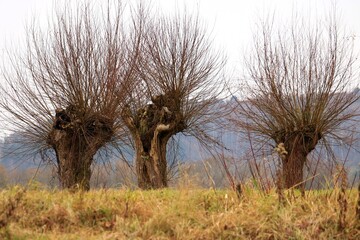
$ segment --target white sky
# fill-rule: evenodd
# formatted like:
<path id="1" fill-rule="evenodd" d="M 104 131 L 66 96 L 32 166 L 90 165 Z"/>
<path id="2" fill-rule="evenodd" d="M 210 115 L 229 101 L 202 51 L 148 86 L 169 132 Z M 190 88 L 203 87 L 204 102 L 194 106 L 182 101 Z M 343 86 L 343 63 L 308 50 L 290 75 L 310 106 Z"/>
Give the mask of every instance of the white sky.
<path id="1" fill-rule="evenodd" d="M 282 23 L 286 23 L 294 9 L 301 15 L 305 15 L 310 14 L 314 16 L 322 16 L 329 13 L 333 3 L 336 3 L 336 8 L 341 18 L 341 25 L 346 27 L 350 34 L 355 36 L 354 44 L 356 51 L 360 52 L 360 0 L 143 0 L 146 2 L 151 1 L 155 6 L 158 5 L 164 12 L 171 11 L 186 6 L 187 10 L 198 9 L 200 16 L 207 24 L 213 35 L 215 43 L 220 46 L 228 57 L 228 69 L 233 73 L 232 78 L 238 78 L 236 72 L 241 71 L 241 64 L 243 57 L 244 51 L 250 47 L 252 36 L 252 31 L 255 27 L 255 23 L 261 18 L 275 12 L 277 18 L 285 19 Z M 47 20 L 51 15 L 55 3 L 69 2 L 76 3 L 76 0 L 0 0 L 0 65 L 3 60 L 4 54 L 7 48 L 11 47 L 21 51 L 20 43 L 25 39 L 25 25 L 30 22 L 34 18 L 45 25 Z M 99 2 L 106 2 L 106 0 L 96 0 Z M 127 0 L 134 3 L 137 0 Z M 2 133 L 0 130 L 0 138 Z"/>
<path id="2" fill-rule="evenodd" d="M 355 36 L 355 48 L 360 51 L 360 0 L 251 0 L 152 0 L 153 5 L 158 5 L 162 8 L 164 12 L 171 11 L 185 5 L 188 10 L 199 9 L 201 18 L 206 21 L 213 34 L 216 44 L 219 44 L 224 51 L 228 55 L 230 67 L 238 66 L 241 61 L 244 50 L 248 48 L 252 38 L 252 30 L 259 18 L 263 17 L 275 11 L 276 16 L 288 20 L 294 8 L 302 15 L 311 14 L 317 16 L 321 16 L 329 13 L 329 10 L 334 2 L 341 17 L 341 24 L 346 27 L 349 32 Z M 5 49 L 10 46 L 15 47 L 24 39 L 25 25 L 27 22 L 31 21 L 33 16 L 38 20 L 45 23 L 47 18 L 51 15 L 54 3 L 64 2 L 66 0 L 0 0 L 0 62 Z"/>

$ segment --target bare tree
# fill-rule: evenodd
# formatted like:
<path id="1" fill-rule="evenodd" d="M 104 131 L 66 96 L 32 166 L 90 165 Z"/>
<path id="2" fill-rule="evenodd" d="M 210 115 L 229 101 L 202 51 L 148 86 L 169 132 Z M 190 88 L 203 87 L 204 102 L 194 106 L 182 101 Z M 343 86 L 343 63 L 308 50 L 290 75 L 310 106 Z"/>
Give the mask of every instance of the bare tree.
<path id="1" fill-rule="evenodd" d="M 245 59 L 248 72 L 246 76 L 247 96 L 244 101 L 238 102 L 236 123 L 244 130 L 253 133 L 262 144 L 270 144 L 279 154 L 281 159 L 282 171 L 285 187 L 301 186 L 303 179 L 303 171 L 308 155 L 320 142 L 331 152 L 331 142 L 345 140 L 346 134 L 346 129 L 352 129 L 349 125 L 345 126 L 344 123 L 353 118 L 357 113 L 351 106 L 358 99 L 358 95 L 349 91 L 354 82 L 354 65 L 355 61 L 351 39 L 340 31 L 334 17 L 329 17 L 332 19 L 324 25 L 320 21 L 311 27 L 302 20 L 296 19 L 288 29 L 275 31 L 271 20 L 262 23 L 254 39 L 253 53 Z"/>
<path id="2" fill-rule="evenodd" d="M 221 115 L 221 110 L 217 105 L 220 101 L 220 95 L 223 88 L 221 72 L 224 64 L 224 60 L 220 53 L 214 50 L 204 28 L 197 17 L 186 15 L 178 15 L 172 16 L 148 17 L 144 23 L 142 31 L 141 54 L 137 66 L 137 76 L 139 83 L 135 90 L 131 92 L 128 104 L 122 114 L 123 120 L 130 131 L 135 144 L 136 158 L 136 169 L 139 187 L 146 189 L 151 188 L 160 188 L 168 186 L 166 150 L 169 139 L 178 133 L 195 136 L 203 143 L 214 143 L 214 139 L 209 134 L 215 127 L 215 123 Z"/>
<path id="3" fill-rule="evenodd" d="M 4 66 L 3 77 L 6 83 L 1 86 L 1 116 L 7 123 L 9 130 L 13 131 L 22 136 L 25 146 L 32 153 L 40 153 L 46 159 L 53 160 L 57 167 L 60 181 L 63 188 L 72 188 L 89 189 L 89 182 L 91 174 L 91 167 L 96 153 L 108 145 L 123 139 L 122 121 L 119 116 L 125 90 L 129 88 L 133 61 L 137 54 L 136 47 L 131 44 L 137 41 L 126 41 L 122 16 L 124 8 L 119 2 L 114 4 L 108 3 L 101 17 L 95 13 L 91 4 L 80 4 L 74 9 L 67 7 L 62 11 L 57 11 L 55 16 L 48 29 L 42 31 L 34 25 L 28 31 L 25 54 L 10 55 L 12 64 Z M 51 158 L 48 149 L 53 150 L 55 156 Z"/>

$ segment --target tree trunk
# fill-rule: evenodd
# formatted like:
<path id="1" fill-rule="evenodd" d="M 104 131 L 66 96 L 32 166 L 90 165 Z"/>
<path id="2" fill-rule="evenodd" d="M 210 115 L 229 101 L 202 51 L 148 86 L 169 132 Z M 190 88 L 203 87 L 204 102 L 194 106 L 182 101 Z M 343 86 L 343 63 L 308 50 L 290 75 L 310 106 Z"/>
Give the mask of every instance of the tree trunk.
<path id="1" fill-rule="evenodd" d="M 169 139 L 171 135 L 167 134 L 163 134 L 159 127 L 158 127 L 153 135 L 152 139 L 145 139 L 141 140 L 140 135 L 136 134 L 135 138 L 136 160 L 136 169 L 138 180 L 138 186 L 142 189 L 154 189 L 163 188 L 168 186 L 167 179 L 167 169 L 166 150 L 166 146 Z M 150 148 L 143 147 L 148 145 Z M 160 127 L 165 125 L 159 125 Z M 146 143 L 147 140 L 150 143 Z"/>
<path id="2" fill-rule="evenodd" d="M 135 142 L 136 162 L 136 169 L 138 180 L 138 186 L 143 189 L 154 189 L 167 187 L 167 171 L 166 148 L 168 140 L 177 133 L 183 131 L 186 127 L 183 115 L 180 109 L 179 97 L 175 97 L 180 93 L 172 92 L 168 92 L 151 98 L 152 103 L 137 109 L 136 113 L 133 113 L 127 105 L 122 111 L 122 118 L 129 129 Z"/>
<path id="3" fill-rule="evenodd" d="M 321 138 L 321 135 L 316 132 L 310 131 L 311 132 L 306 132 L 296 136 L 289 136 L 291 137 L 282 136 L 282 138 L 278 139 L 278 145 L 277 150 L 281 156 L 282 162 L 282 170 L 284 187 L 287 189 L 294 187 L 298 189 L 304 189 L 303 176 L 304 166 L 307 160 L 307 155 L 313 150 L 314 150 L 318 142 Z"/>
<path id="4" fill-rule="evenodd" d="M 60 181 L 63 189 L 79 189 L 88 191 L 90 189 L 91 167 L 92 158 L 78 158 L 74 161 L 71 161 L 73 166 L 69 166 L 69 165 L 66 161 L 66 157 L 59 157 L 60 162 L 59 173 Z M 67 156 L 67 153 L 63 154 Z"/>
<path id="5" fill-rule="evenodd" d="M 77 189 L 90 190 L 91 166 L 95 154 L 106 142 L 110 141 L 113 134 L 112 125 L 113 122 L 105 116 L 100 114 L 94 114 L 82 119 L 78 117 L 84 115 L 75 107 L 71 105 L 65 109 L 57 109 L 52 130 L 50 131 L 46 142 L 55 150 L 58 169 L 58 175 L 62 188 L 67 189 Z"/>
<path id="6" fill-rule="evenodd" d="M 74 136 L 69 136 L 69 133 L 58 130 L 53 130 L 51 135 L 52 141 L 52 145 L 55 150 L 58 164 L 58 174 L 61 185 L 63 189 L 75 189 L 88 190 L 90 189 L 91 167 L 92 161 L 96 151 L 87 144 L 86 143 L 85 139 L 77 139 L 76 141 L 72 141 L 75 139 L 69 139 Z"/>
<path id="7" fill-rule="evenodd" d="M 283 159 L 283 173 L 284 187 L 287 189 L 291 188 L 295 186 L 296 188 L 301 189 L 303 188 L 303 171 L 306 160 L 307 153 L 306 155 L 302 150 L 303 149 L 294 149 L 290 154 L 290 155 Z"/>

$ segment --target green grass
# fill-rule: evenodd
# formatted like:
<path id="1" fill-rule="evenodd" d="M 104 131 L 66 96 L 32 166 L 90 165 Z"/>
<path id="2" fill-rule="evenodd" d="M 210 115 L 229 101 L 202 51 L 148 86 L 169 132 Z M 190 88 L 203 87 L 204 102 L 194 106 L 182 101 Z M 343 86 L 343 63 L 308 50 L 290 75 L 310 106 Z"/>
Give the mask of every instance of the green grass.
<path id="1" fill-rule="evenodd" d="M 319 191 L 307 192 L 305 199 L 298 194 L 288 196 L 284 205 L 279 204 L 275 191 L 265 194 L 251 188 L 245 189 L 242 198 L 238 199 L 235 193 L 229 190 L 182 189 L 168 189 L 152 191 L 129 190 L 125 189 L 97 190 L 73 193 L 59 190 L 50 191 L 39 188 L 28 190 L 21 195 L 23 190 L 19 186 L 0 191 L 0 219 L 7 224 L 0 229 L 0 238 L 23 239 L 171 239 L 360 239 L 360 224 L 356 217 L 355 210 L 358 192 L 354 190 L 347 192 L 346 225 L 344 229 L 338 229 L 339 210 L 338 197 L 338 190 L 334 190 L 331 195 L 329 191 Z M 6 214 L 6 209 L 14 205 L 12 214 Z M 20 194 L 18 201 L 14 200 Z"/>

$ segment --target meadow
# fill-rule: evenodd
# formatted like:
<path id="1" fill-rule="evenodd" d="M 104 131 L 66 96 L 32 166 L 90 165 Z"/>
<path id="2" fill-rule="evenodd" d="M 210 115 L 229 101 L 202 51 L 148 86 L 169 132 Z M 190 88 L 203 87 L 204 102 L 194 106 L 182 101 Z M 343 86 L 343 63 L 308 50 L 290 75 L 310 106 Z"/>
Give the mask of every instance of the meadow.
<path id="1" fill-rule="evenodd" d="M 360 222 L 356 210 L 359 192 L 355 189 L 343 191 L 337 188 L 330 190 L 318 190 L 306 191 L 304 195 L 294 190 L 285 190 L 279 200 L 279 193 L 274 189 L 266 193 L 257 189 L 252 185 L 244 185 L 240 195 L 229 189 L 218 190 L 214 189 L 204 189 L 187 186 L 158 190 L 106 189 L 72 192 L 65 190 L 48 190 L 37 184 L 32 184 L 28 187 L 13 186 L 0 191 L 0 239 L 150 239 L 360 239 Z"/>

